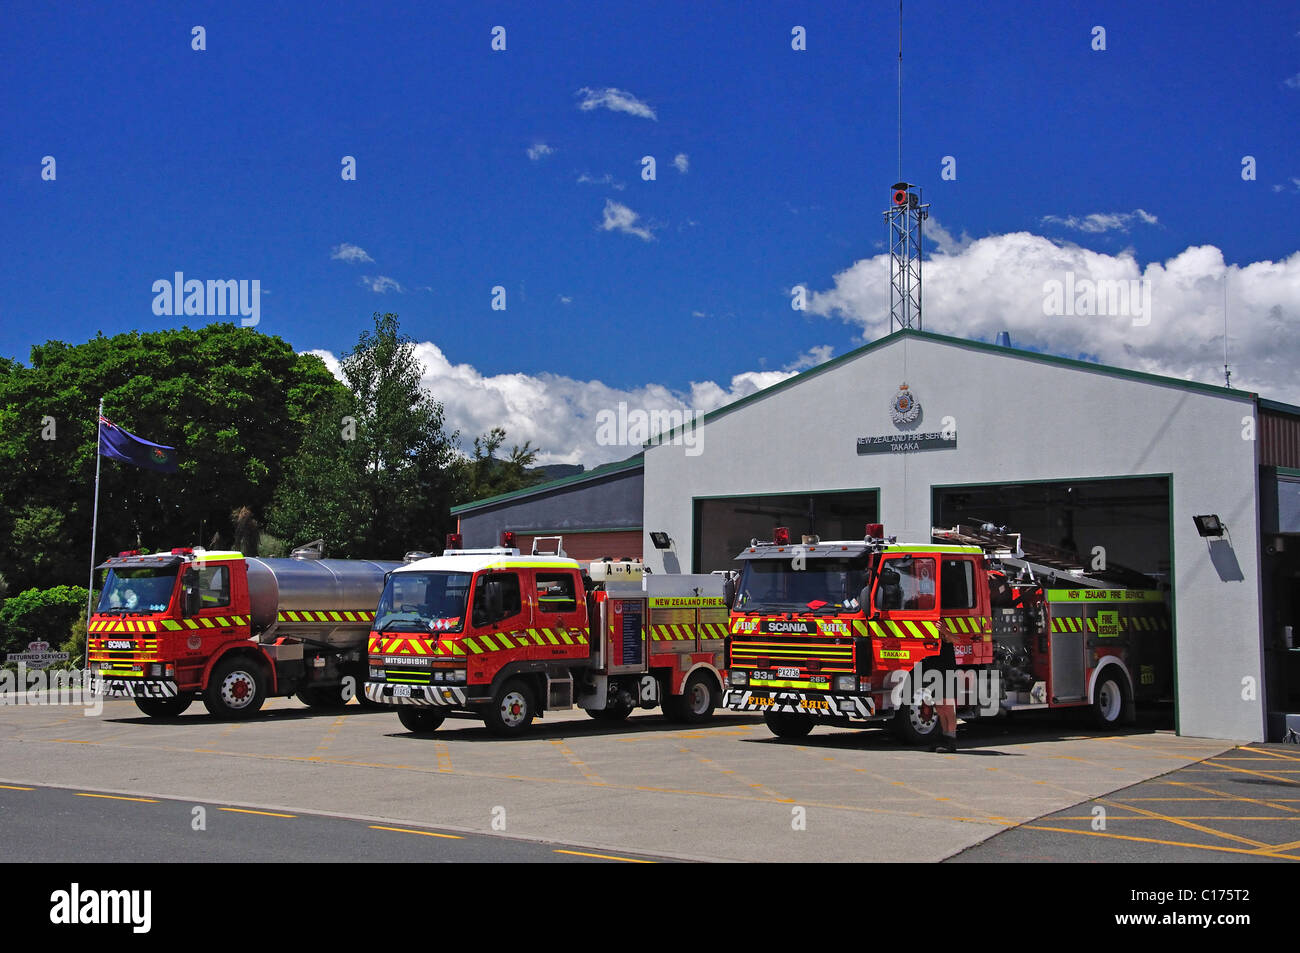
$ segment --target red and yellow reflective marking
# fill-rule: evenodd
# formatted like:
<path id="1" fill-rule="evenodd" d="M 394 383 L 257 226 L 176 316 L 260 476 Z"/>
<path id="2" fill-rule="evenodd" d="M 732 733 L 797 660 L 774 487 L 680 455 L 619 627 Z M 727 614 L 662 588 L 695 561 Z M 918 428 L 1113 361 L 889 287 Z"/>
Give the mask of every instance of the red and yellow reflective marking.
<path id="1" fill-rule="evenodd" d="M 373 655 L 418 655 L 434 657 L 456 657 L 470 655 L 474 656 L 532 646 L 560 645 L 585 646 L 589 644 L 587 631 L 543 628 L 460 637 L 447 636 L 434 639 L 412 635 L 382 635 L 372 632 L 368 641 L 368 652 Z"/>
<path id="2" fill-rule="evenodd" d="M 279 612 L 277 616 L 278 622 L 315 623 L 321 622 L 330 623 L 370 623 L 373 619 L 374 612 L 337 610 L 299 610 Z"/>

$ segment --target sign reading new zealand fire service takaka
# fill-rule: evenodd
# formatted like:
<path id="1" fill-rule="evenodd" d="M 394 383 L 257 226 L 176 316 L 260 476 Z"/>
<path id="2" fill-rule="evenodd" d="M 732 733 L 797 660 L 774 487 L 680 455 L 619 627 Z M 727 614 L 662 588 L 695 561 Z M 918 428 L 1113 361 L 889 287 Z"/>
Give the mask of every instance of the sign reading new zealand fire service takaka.
<path id="1" fill-rule="evenodd" d="M 949 428 L 946 418 L 944 429 L 932 432 L 920 432 L 914 429 L 922 422 L 922 406 L 914 393 L 905 382 L 891 398 L 889 411 L 892 420 L 901 433 L 858 437 L 856 448 L 859 455 L 882 453 L 905 452 L 934 449 L 955 448 L 957 444 L 955 427 Z"/>

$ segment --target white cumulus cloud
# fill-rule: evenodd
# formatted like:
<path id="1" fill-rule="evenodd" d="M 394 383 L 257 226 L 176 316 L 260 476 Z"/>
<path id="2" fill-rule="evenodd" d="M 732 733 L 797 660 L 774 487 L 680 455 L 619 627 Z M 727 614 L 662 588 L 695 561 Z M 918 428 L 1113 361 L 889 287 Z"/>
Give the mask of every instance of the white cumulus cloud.
<path id="1" fill-rule="evenodd" d="M 462 449 L 472 448 L 473 438 L 499 425 L 507 430 L 507 446 L 527 442 L 542 449 L 538 464 L 564 463 L 591 466 L 624 459 L 641 450 L 640 444 L 604 445 L 598 442 L 598 416 L 603 410 L 617 414 L 620 402 L 630 410 L 657 411 L 704 414 L 793 376 L 792 371 L 758 371 L 739 373 L 723 384 L 713 381 L 692 382 L 687 391 L 676 391 L 654 383 L 632 388 L 614 388 L 598 380 L 582 380 L 551 373 L 532 375 L 520 373 L 485 375 L 468 363 L 453 363 L 434 342 L 421 342 L 415 346 L 415 355 L 423 370 L 422 383 L 435 398 L 443 403 L 448 431 L 459 431 Z M 342 379 L 339 359 L 329 351 L 312 350 L 336 377 Z"/>
<path id="2" fill-rule="evenodd" d="M 528 158 L 533 161 L 537 161 L 547 156 L 554 154 L 555 149 L 544 143 L 535 143 L 529 147 L 526 151 Z"/>
<path id="3" fill-rule="evenodd" d="M 639 214 L 622 204 L 607 199 L 603 212 L 603 219 L 600 228 L 606 231 L 617 231 L 641 238 L 646 241 L 655 240 L 651 230 L 636 224 L 640 219 Z"/>
<path id="4" fill-rule="evenodd" d="M 1233 367 L 1233 386 L 1285 402 L 1300 403 L 1300 334 L 1300 250 L 1282 260 L 1226 265 L 1221 251 L 1213 246 L 1191 246 L 1168 260 L 1140 265 L 1131 251 L 1110 255 L 1025 232 L 984 237 L 928 258 L 923 266 L 925 330 L 976 340 L 992 341 L 1000 330 L 1008 330 L 1017 347 L 1204 383 L 1223 383 L 1224 280 L 1228 282 L 1229 360 Z M 834 277 L 830 287 L 810 294 L 807 310 L 859 327 L 865 340 L 873 340 L 890 332 L 889 255 L 881 254 L 858 261 Z M 1144 295 L 1139 294 L 1127 313 L 1112 313 L 1100 294 L 1091 316 L 1053 314 L 1048 292 L 1067 285 L 1077 289 L 1103 282 L 1125 282 L 1124 289 L 1146 290 L 1150 317 L 1136 313 Z"/>
<path id="5" fill-rule="evenodd" d="M 1054 224 L 1088 233 L 1102 233 L 1114 230 L 1127 232 L 1130 226 L 1138 222 L 1150 225 L 1159 224 L 1156 217 L 1141 208 L 1128 213 L 1094 213 L 1081 217 L 1074 216 L 1062 217 L 1052 215 L 1044 216 L 1042 222 L 1048 224 Z"/>
<path id="6" fill-rule="evenodd" d="M 679 172 L 684 174 L 689 171 L 689 158 L 687 154 L 683 153 L 679 153 L 674 157 L 673 164 Z"/>
<path id="7" fill-rule="evenodd" d="M 363 248 L 347 243 L 342 243 L 333 247 L 331 254 L 331 260 L 340 260 L 352 264 L 369 262 L 373 264 L 374 260 Z"/>
<path id="8" fill-rule="evenodd" d="M 591 111 L 598 108 L 603 108 L 657 121 L 656 113 L 650 106 L 629 92 L 610 87 L 597 89 L 584 87 L 575 94 L 583 97 L 577 107 L 584 111 Z"/>
<path id="9" fill-rule="evenodd" d="M 384 294 L 391 290 L 400 294 L 405 292 L 405 288 L 396 280 L 386 276 L 367 276 L 361 278 L 362 285 L 377 293 Z"/>

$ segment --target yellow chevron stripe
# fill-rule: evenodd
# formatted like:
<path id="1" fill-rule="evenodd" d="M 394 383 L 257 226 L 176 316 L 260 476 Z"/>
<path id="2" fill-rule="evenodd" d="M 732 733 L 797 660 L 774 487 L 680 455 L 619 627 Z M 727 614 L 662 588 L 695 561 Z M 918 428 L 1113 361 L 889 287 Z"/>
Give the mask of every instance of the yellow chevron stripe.
<path id="1" fill-rule="evenodd" d="M 579 633 L 576 637 L 579 644 L 585 645 L 589 644 L 586 636 Z"/>
<path id="2" fill-rule="evenodd" d="M 565 643 L 570 645 L 575 644 L 573 640 L 570 636 L 567 631 L 561 630 L 559 634 L 561 638 Z"/>

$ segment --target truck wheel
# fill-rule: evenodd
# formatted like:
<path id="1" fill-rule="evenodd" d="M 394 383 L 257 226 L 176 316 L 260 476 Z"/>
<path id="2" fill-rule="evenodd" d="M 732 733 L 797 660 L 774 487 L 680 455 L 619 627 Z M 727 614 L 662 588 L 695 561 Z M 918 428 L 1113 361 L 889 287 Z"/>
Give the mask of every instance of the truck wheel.
<path id="1" fill-rule="evenodd" d="M 919 706 L 907 705 L 898 709 L 891 723 L 891 728 L 898 739 L 909 745 L 923 745 L 937 736 L 941 730 L 937 707 L 930 705 Z"/>
<path id="2" fill-rule="evenodd" d="M 1129 703 L 1120 676 L 1105 672 L 1100 678 L 1095 691 L 1093 705 L 1093 718 L 1098 727 L 1109 729 L 1115 728 L 1125 720 Z"/>
<path id="3" fill-rule="evenodd" d="M 701 672 L 697 672 L 688 678 L 679 700 L 674 698 L 674 719 L 690 724 L 700 724 L 710 720 L 717 705 L 716 693 L 708 676 Z"/>
<path id="4" fill-rule="evenodd" d="M 403 706 L 398 711 L 398 717 L 401 724 L 409 731 L 416 733 L 434 732 L 446 719 L 446 713 L 438 709 L 419 708 Z"/>
<path id="5" fill-rule="evenodd" d="M 247 657 L 237 656 L 219 662 L 212 671 L 203 698 L 205 707 L 214 717 L 229 719 L 246 719 L 259 711 L 266 698 L 266 684 L 261 665 Z"/>
<path id="6" fill-rule="evenodd" d="M 177 717 L 191 706 L 193 699 L 190 695 L 167 698 L 152 698 L 138 697 L 133 699 L 138 709 L 145 715 L 155 718 Z"/>
<path id="7" fill-rule="evenodd" d="M 808 735 L 814 726 L 814 719 L 810 716 L 796 713 L 782 712 L 767 710 L 764 714 L 764 721 L 771 732 L 778 737 L 792 739 L 802 738 Z"/>
<path id="8" fill-rule="evenodd" d="M 486 727 L 495 735 L 503 737 L 517 736 L 525 731 L 531 723 L 535 715 L 535 704 L 532 691 L 521 679 L 511 679 L 501 687 L 491 703 L 483 709 L 483 716 Z"/>
<path id="9" fill-rule="evenodd" d="M 308 686 L 300 689 L 297 693 L 297 697 L 310 708 L 321 710 L 340 710 L 348 703 L 341 686 Z"/>

